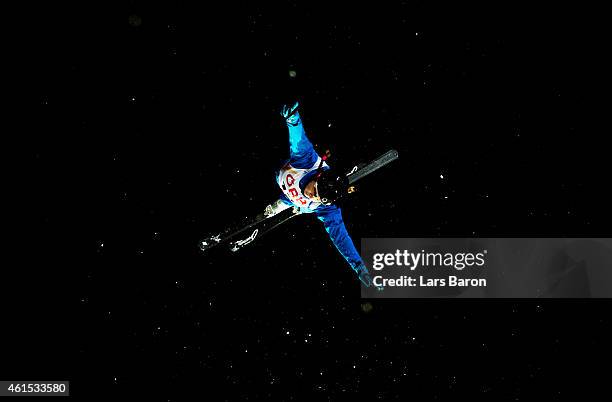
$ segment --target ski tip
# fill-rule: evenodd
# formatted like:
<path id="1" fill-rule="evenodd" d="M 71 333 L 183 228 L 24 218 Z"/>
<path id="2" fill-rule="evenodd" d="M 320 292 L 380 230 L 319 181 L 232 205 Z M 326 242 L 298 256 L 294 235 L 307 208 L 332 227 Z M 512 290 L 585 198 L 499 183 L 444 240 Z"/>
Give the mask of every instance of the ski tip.
<path id="1" fill-rule="evenodd" d="M 387 152 L 387 153 L 395 159 L 399 158 L 399 152 L 397 150 L 393 149 L 392 149 Z"/>

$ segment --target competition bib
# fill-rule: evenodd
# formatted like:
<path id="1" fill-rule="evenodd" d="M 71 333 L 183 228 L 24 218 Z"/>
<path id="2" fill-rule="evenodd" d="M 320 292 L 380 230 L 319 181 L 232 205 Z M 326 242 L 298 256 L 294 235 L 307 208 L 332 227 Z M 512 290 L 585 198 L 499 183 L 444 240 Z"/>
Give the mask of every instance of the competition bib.
<path id="1" fill-rule="evenodd" d="M 322 205 L 322 203 L 314 201 L 304 195 L 299 186 L 300 180 L 307 174 L 317 169 L 321 161 L 321 157 L 318 158 L 314 165 L 309 169 L 301 169 L 293 167 L 289 162 L 280 169 L 278 177 L 278 184 L 283 192 L 292 203 L 298 207 L 313 210 Z M 328 165 L 324 162 L 322 166 L 326 166 Z"/>

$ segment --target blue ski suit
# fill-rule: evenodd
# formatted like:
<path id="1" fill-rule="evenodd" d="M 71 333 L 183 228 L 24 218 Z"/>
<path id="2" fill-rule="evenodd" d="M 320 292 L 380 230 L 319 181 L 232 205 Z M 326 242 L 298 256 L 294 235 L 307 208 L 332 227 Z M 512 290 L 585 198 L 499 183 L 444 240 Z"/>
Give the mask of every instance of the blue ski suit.
<path id="1" fill-rule="evenodd" d="M 284 204 L 296 207 L 303 213 L 314 213 L 323 224 L 331 240 L 341 254 L 355 272 L 359 274 L 365 266 L 344 224 L 340 208 L 335 205 L 325 205 L 313 202 L 303 195 L 303 190 L 317 172 L 316 168 L 320 166 L 324 170 L 330 169 L 326 163 L 322 162 L 320 157 L 307 137 L 300 118 L 296 110 L 293 122 L 287 121 L 289 134 L 290 158 L 285 164 L 283 168 L 288 167 L 302 172 L 310 170 L 299 181 L 299 189 L 293 189 L 294 193 L 288 193 L 295 195 L 300 199 L 292 201 L 284 191 L 280 199 Z M 277 173 L 277 182 L 283 191 L 287 190 L 283 179 L 282 170 Z"/>

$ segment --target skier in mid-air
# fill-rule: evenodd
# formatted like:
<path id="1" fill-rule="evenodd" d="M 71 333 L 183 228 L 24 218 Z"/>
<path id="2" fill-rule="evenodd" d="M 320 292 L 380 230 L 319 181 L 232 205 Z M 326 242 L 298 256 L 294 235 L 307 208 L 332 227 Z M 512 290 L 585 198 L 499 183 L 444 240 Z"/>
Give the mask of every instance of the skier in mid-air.
<path id="1" fill-rule="evenodd" d="M 360 281 L 367 287 L 372 286 L 372 278 L 368 271 L 344 225 L 341 210 L 337 204 L 340 199 L 353 190 L 352 184 L 399 158 L 398 152 L 392 149 L 369 163 L 356 166 L 347 174 L 342 174 L 330 168 L 326 161 L 329 154 L 319 156 L 306 135 L 297 109 L 299 104 L 295 102 L 292 106 L 285 105 L 280 112 L 287 124 L 289 133 L 290 157 L 277 173 L 277 182 L 283 194 L 277 201 L 267 206 L 264 211 L 254 218 L 242 223 L 240 227 L 231 227 L 220 233 L 204 238 L 198 245 L 203 252 L 221 244 L 229 244 L 231 250 L 235 252 L 295 216 L 305 213 L 314 213 L 323 224 L 333 243 L 357 275 Z M 376 286 L 379 291 L 383 288 Z"/>
<path id="2" fill-rule="evenodd" d="M 327 155 L 319 156 L 307 137 L 298 110 L 298 102 L 290 106 L 286 105 L 282 108 L 281 115 L 285 118 L 289 133 L 290 158 L 280 169 L 277 176 L 277 182 L 283 193 L 279 200 L 267 206 L 264 213 L 266 217 L 270 217 L 292 207 L 297 209 L 301 213 L 314 213 L 323 224 L 333 243 L 364 285 L 368 287 L 372 285 L 372 279 L 366 267 L 344 225 L 341 210 L 335 203 L 344 195 L 348 193 L 349 187 L 347 176 L 330 168 L 326 161 Z"/>

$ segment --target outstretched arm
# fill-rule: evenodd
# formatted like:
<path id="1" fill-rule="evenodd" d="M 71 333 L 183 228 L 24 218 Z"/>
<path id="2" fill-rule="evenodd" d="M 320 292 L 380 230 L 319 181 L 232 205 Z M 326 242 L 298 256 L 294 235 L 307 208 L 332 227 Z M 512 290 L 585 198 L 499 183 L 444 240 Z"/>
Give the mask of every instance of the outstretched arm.
<path id="1" fill-rule="evenodd" d="M 293 166 L 297 168 L 310 168 L 317 160 L 318 156 L 312 144 L 307 137 L 301 121 L 301 118 L 297 110 L 298 104 L 297 102 L 292 106 L 285 106 L 281 113 L 285 118 L 288 128 L 289 134 L 290 156 L 290 161 Z"/>
<path id="2" fill-rule="evenodd" d="M 356 273 L 361 281 L 367 286 L 371 286 L 371 278 L 364 263 L 355 247 L 353 242 L 347 231 L 342 218 L 341 209 L 336 206 L 322 207 L 316 210 L 317 218 L 322 222 L 332 241 L 340 253 L 345 259 Z"/>

